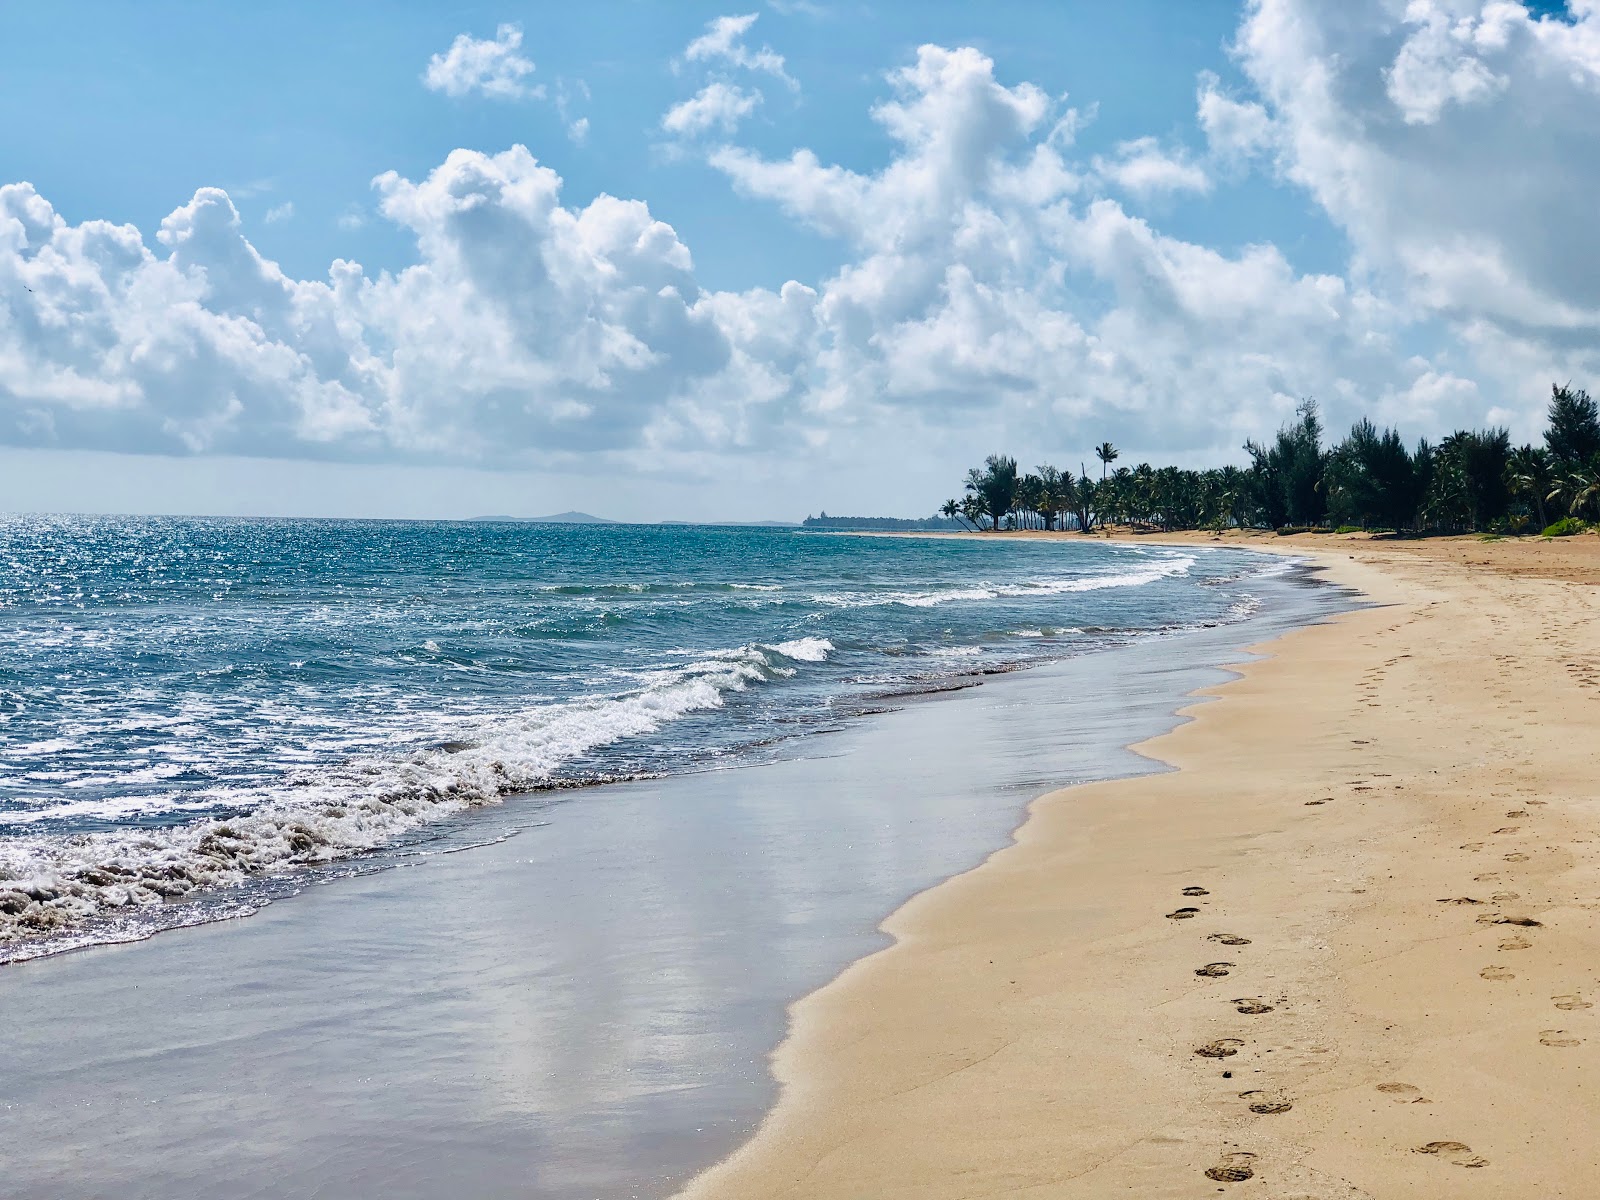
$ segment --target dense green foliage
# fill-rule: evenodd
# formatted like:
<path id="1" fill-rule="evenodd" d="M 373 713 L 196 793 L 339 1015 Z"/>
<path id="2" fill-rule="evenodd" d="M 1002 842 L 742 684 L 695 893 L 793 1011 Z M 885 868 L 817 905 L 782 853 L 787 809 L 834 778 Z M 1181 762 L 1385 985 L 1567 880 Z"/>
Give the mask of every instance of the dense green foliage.
<path id="1" fill-rule="evenodd" d="M 1327 446 L 1317 404 L 1306 400 L 1270 443 L 1246 442 L 1250 465 L 1197 470 L 1143 465 L 1110 469 L 1121 453 L 1108 442 L 1094 448 L 1102 467 L 1101 480 L 1042 464 L 1033 474 L 1020 474 L 1015 458 L 993 455 L 967 475 L 964 498 L 948 500 L 941 511 L 978 529 L 1026 528 L 1091 530 L 1098 524 L 1128 524 L 1166 530 L 1205 528 L 1337 529 L 1409 532 L 1529 532 L 1564 525 L 1563 516 L 1582 529 L 1584 520 L 1600 520 L 1600 411 L 1585 391 L 1553 385 L 1543 446 L 1513 447 L 1506 429 L 1459 430 L 1433 446 L 1422 440 L 1409 450 L 1398 432 L 1361 419 L 1337 445 Z"/>

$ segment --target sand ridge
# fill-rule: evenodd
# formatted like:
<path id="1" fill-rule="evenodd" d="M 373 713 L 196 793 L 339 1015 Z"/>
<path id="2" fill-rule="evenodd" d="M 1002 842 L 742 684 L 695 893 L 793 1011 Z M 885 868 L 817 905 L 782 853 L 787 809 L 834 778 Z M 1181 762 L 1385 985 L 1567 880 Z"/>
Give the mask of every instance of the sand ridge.
<path id="1" fill-rule="evenodd" d="M 1251 1195 L 1316 1200 L 1352 1197 L 1586 1197 L 1600 1194 L 1600 1032 L 1592 1005 L 1600 991 L 1600 787 L 1593 749 L 1600 715 L 1600 538 L 1559 543 L 1373 542 L 1271 538 L 1270 548 L 1314 554 L 1336 580 L 1363 590 L 1377 605 L 1280 638 L 1177 729 L 1139 748 L 1178 771 L 1057 791 L 1036 801 L 1014 844 L 975 869 L 913 899 L 884 924 L 898 940 L 793 1007 L 790 1036 L 773 1059 L 783 1096 L 754 1140 L 685 1189 L 684 1197 L 1058 1197 Z"/>

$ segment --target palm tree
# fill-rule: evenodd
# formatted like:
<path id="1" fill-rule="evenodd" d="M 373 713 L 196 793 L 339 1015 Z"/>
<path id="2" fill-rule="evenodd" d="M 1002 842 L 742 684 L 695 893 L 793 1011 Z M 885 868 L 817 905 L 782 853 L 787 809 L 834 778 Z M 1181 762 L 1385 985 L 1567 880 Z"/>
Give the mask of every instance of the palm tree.
<path id="1" fill-rule="evenodd" d="M 1063 499 L 1063 480 L 1060 470 L 1048 464 L 1037 467 L 1037 476 L 1039 487 L 1036 507 L 1043 518 L 1046 530 L 1054 531 L 1056 514 L 1062 511 Z"/>
<path id="2" fill-rule="evenodd" d="M 1549 525 L 1546 503 L 1557 486 L 1552 457 L 1547 449 L 1530 446 L 1522 446 L 1512 452 L 1508 463 L 1506 481 L 1513 495 L 1531 499 L 1535 506 L 1540 530 Z"/>
<path id="3" fill-rule="evenodd" d="M 1600 455 L 1596 455 L 1586 466 L 1575 469 L 1565 476 L 1549 498 L 1565 501 L 1571 516 L 1580 518 L 1591 512 L 1600 517 Z"/>
<path id="4" fill-rule="evenodd" d="M 1095 456 L 1102 462 L 1102 482 L 1104 482 L 1109 465 L 1119 457 L 1120 451 L 1110 442 L 1104 442 L 1094 450 Z"/>
<path id="5" fill-rule="evenodd" d="M 1016 459 L 1005 456 L 989 455 L 983 469 L 974 468 L 969 471 L 965 486 L 967 490 L 982 503 L 983 511 L 991 518 L 993 531 L 1000 531 L 1003 516 L 1012 511 L 1016 502 L 1019 483 Z"/>
<path id="6" fill-rule="evenodd" d="M 955 499 L 948 499 L 941 507 L 939 511 L 941 515 L 949 519 L 961 520 L 966 516 L 963 503 Z"/>

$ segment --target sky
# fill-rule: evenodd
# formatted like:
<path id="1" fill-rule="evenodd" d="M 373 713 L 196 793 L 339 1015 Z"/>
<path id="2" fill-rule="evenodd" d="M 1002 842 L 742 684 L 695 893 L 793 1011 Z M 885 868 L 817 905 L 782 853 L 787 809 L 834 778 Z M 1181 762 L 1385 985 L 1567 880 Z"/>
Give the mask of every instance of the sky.
<path id="1" fill-rule="evenodd" d="M 1312 396 L 1336 434 L 1364 415 L 1414 438 L 1493 424 L 1536 439 L 1552 381 L 1592 386 L 1600 366 L 1600 248 L 1593 203 L 1600 174 L 1600 0 L 1123 0 L 697 3 L 209 3 L 0 3 L 0 510 L 428 517 L 581 509 L 620 519 L 795 519 L 812 512 L 927 515 L 988 452 L 1072 469 L 1109 439 L 1128 463 L 1235 463 Z"/>

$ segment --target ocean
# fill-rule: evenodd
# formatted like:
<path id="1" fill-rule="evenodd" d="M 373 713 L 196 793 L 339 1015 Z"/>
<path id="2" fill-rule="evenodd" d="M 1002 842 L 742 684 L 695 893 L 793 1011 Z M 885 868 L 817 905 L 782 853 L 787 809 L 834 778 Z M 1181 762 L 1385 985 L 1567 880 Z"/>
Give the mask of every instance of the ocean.
<path id="1" fill-rule="evenodd" d="M 1285 565 L 1224 548 L 824 535 L 765 528 L 31 516 L 0 519 L 0 963 L 251 913 L 310 878 L 372 870 L 423 849 L 471 846 L 475 811 L 527 792 L 581 806 L 596 785 L 769 762 L 909 695 L 939 691 L 1047 661 L 1244 620 L 1257 609 L 1261 579 Z"/>

